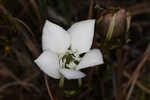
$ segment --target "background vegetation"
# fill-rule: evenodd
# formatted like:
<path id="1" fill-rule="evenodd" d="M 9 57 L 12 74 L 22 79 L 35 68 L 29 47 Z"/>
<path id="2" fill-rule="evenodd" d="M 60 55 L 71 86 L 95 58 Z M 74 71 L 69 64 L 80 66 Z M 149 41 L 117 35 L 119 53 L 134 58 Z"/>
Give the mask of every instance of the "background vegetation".
<path id="1" fill-rule="evenodd" d="M 51 100 L 74 100 L 141 100 L 150 100 L 150 56 L 149 58 L 150 52 L 150 1 L 148 0 L 0 0 L 0 100 Z M 41 42 L 42 28 L 46 18 L 53 22 L 62 26 L 66 29 L 73 23 L 82 20 L 93 18 L 98 20 L 102 16 L 107 19 L 103 19 L 101 23 L 96 23 L 96 28 L 94 40 L 93 47 L 100 48 L 104 54 L 105 64 L 92 68 L 84 70 L 87 75 L 87 77 L 83 79 L 83 85 L 79 88 L 76 80 L 70 80 L 72 81 L 65 80 L 65 84 L 64 88 L 58 88 L 58 80 L 53 79 L 49 77 L 46 77 L 34 63 L 34 59 L 38 57 L 42 51 L 41 50 Z M 108 18 L 104 16 L 110 13 L 115 13 L 116 9 L 121 9 L 126 12 L 129 11 L 131 17 L 119 13 L 116 18 L 114 30 L 111 41 L 107 42 L 104 40 L 106 35 L 104 31 L 107 31 L 111 21 L 112 16 Z M 124 32 L 124 28 L 128 27 L 126 22 L 127 18 L 132 19 L 131 22 L 130 29 L 128 32 Z M 125 39 L 124 36 L 128 36 Z M 48 81 L 48 86 L 46 85 Z"/>

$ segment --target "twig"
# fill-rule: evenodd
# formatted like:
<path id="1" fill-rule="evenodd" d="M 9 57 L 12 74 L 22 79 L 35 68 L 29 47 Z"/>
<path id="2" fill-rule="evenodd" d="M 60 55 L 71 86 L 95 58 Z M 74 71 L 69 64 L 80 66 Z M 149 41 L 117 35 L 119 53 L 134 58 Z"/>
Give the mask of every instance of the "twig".
<path id="1" fill-rule="evenodd" d="M 34 18 L 35 17 L 30 14 L 29 16 L 32 20 L 33 19 L 34 22 L 33 23 L 39 28 L 37 29 L 41 29 L 38 27 L 41 27 L 42 22 L 41 24 L 41 16 L 39 15 L 39 11 L 37 5 L 33 3 L 35 2 L 33 1 L 38 1 L 36 0 L 27 0 L 29 1 L 21 0 L 17 0 L 21 5 L 23 7 L 21 12 L 19 12 L 18 16 L 22 17 L 27 14 L 30 10 L 31 9 L 33 9 L 30 7 L 30 3 L 32 6 L 37 17 L 37 18 L 38 19 Z M 38 21 L 37 22 L 37 20 L 38 20 Z M 37 23 L 38 23 L 38 24 L 37 25 Z"/>
<path id="2" fill-rule="evenodd" d="M 137 78 L 138 80 L 139 73 L 141 69 L 147 60 L 150 55 L 150 44 L 149 44 L 144 54 L 144 57 L 138 65 L 136 69 L 131 78 L 132 80 L 131 79 L 132 83 L 131 86 L 127 95 L 126 100 L 129 100 L 135 85 Z"/>
<path id="3" fill-rule="evenodd" d="M 19 25 L 18 20 L 16 23 L 16 19 L 12 18 L 12 21 L 14 21 L 16 25 L 16 29 L 18 30 L 18 34 L 20 32 L 23 34 L 19 34 L 20 36 L 24 41 L 25 45 L 27 46 L 31 53 L 32 53 L 33 57 L 37 58 L 40 54 L 40 50 L 38 46 L 34 44 L 36 43 L 32 40 L 30 38 L 27 34 L 26 30 L 22 27 Z"/>
<path id="4" fill-rule="evenodd" d="M 117 91 L 116 100 L 122 100 L 122 92 L 121 88 L 122 80 L 121 82 L 122 77 L 122 73 L 123 63 L 123 55 L 124 57 L 123 52 L 123 48 L 119 48 L 121 49 L 117 50 L 116 54 L 117 58 L 116 72 L 117 77 L 116 75 L 116 79 L 117 83 L 116 81 L 117 86 L 117 90 L 116 93 Z"/>
<path id="5" fill-rule="evenodd" d="M 87 90 L 80 95 L 79 95 L 78 99 L 80 99 L 80 100 L 92 91 L 92 88 L 88 88 L 88 90 Z"/>
<path id="6" fill-rule="evenodd" d="M 33 37 L 34 34 L 28 26 L 27 26 L 20 20 L 16 18 L 13 17 L 10 19 L 13 23 L 14 21 L 15 26 L 16 24 L 16 29 L 19 30 L 17 31 L 22 33 L 23 34 L 19 34 L 24 40 L 25 45 L 26 45 L 35 58 L 37 58 L 40 54 L 40 47 L 39 49 L 38 45 L 36 45 L 35 41 L 31 40 L 29 36 L 27 35 L 27 31 L 22 27 L 19 25 L 20 23 L 24 25 L 32 35 Z"/>
<path id="7" fill-rule="evenodd" d="M 35 38 L 34 34 L 28 25 L 21 20 L 17 18 L 14 18 L 15 20 L 21 24 L 29 31 L 33 38 L 34 36 Z"/>
<path id="8" fill-rule="evenodd" d="M 40 27 L 42 23 L 40 14 L 38 13 L 40 13 L 39 8 L 35 1 L 37 0 L 30 0 L 30 2 L 33 6 L 34 9 L 39 21 Z"/>
<path id="9" fill-rule="evenodd" d="M 142 90 L 150 95 L 150 89 L 149 89 L 143 85 L 140 81 L 137 80 L 136 83 L 137 86 L 142 89 Z M 127 72 L 125 71 L 124 70 L 123 75 L 129 79 L 130 79 L 131 75 Z"/>
<path id="10" fill-rule="evenodd" d="M 26 86 L 31 87 L 38 93 L 40 93 L 40 90 L 32 84 L 31 83 L 27 83 L 16 81 L 14 82 L 8 83 L 0 87 L 0 92 L 3 92 L 6 88 L 17 85 L 21 85 L 22 87 L 22 85 Z"/>
<path id="11" fill-rule="evenodd" d="M 88 16 L 88 19 L 91 19 L 93 16 L 93 12 L 94 0 L 90 0 L 90 4 Z"/>
<path id="12" fill-rule="evenodd" d="M 91 19 L 93 16 L 93 12 L 94 0 L 90 0 L 90 4 L 89 8 L 88 19 Z M 88 88 L 90 88 L 92 79 L 92 77 L 94 70 L 95 69 L 91 68 L 88 76 L 89 76 L 88 79 Z M 93 44 L 94 44 L 94 43 L 93 42 Z"/>
<path id="13" fill-rule="evenodd" d="M 48 84 L 48 79 L 46 75 L 44 75 L 45 83 L 45 84 L 47 88 L 50 99 L 50 100 L 54 100 L 54 99 L 51 92 L 50 88 Z"/>
<path id="14" fill-rule="evenodd" d="M 150 2 L 149 1 L 147 2 L 139 3 L 134 5 L 134 6 L 129 7 L 128 9 L 131 13 L 132 16 L 138 15 L 144 13 L 149 13 L 150 11 Z"/>
<path id="15" fill-rule="evenodd" d="M 13 80 L 16 80 L 14 82 L 11 82 L 3 85 L 4 85 L 0 86 L 0 92 L 2 92 L 3 90 L 11 86 L 14 86 L 14 85 L 20 85 L 23 86 L 23 88 L 27 89 L 28 91 L 29 89 L 26 86 L 34 88 L 35 90 L 38 91 L 38 93 L 40 93 L 40 90 L 34 86 L 33 84 L 30 83 L 28 83 L 28 81 L 19 79 L 15 74 L 12 73 L 6 66 L 5 63 L 2 62 L 2 63 L 0 63 L 0 67 L 2 67 L 1 69 L 6 74 L 11 77 Z M 33 77 L 31 76 L 29 78 L 26 78 L 26 79 L 32 79 Z M 2 66 L 3 66 L 3 67 Z M 3 68 L 3 69 L 2 68 Z M 34 75 L 35 76 L 35 75 Z"/>
<path id="16" fill-rule="evenodd" d="M 39 92 L 39 89 L 34 86 L 33 84 L 29 83 L 28 82 L 38 75 L 39 75 L 39 71 L 37 74 L 37 72 L 32 75 L 33 76 L 29 75 L 30 76 L 22 80 L 17 77 L 7 68 L 3 62 L 1 64 L 0 62 L 0 67 L 4 68 L 2 67 L 3 65 L 5 69 L 4 69 L 6 74 L 6 71 L 8 76 L 8 73 L 11 77 L 11 78 L 15 80 L 16 81 L 5 84 L 1 86 L 0 87 L 0 92 L 1 92 L 5 89 L 11 86 L 18 85 L 20 85 L 24 87 L 25 88 L 24 86 L 27 86 L 32 87 L 37 91 Z M 27 89 L 27 88 L 26 87 L 26 89 Z"/>
<path id="17" fill-rule="evenodd" d="M 24 12 L 30 11 L 29 8 L 30 10 L 28 2 L 23 0 L 18 0 L 19 3 L 22 7 L 22 11 L 17 15 L 21 17 L 22 16 L 26 13 Z"/>
<path id="18" fill-rule="evenodd" d="M 15 25 L 18 32 L 18 33 L 22 33 L 23 34 L 19 34 L 24 40 L 25 44 L 31 52 L 36 59 L 40 54 L 40 48 L 36 45 L 35 44 L 30 38 L 27 34 L 27 32 L 24 28 L 19 25 L 19 24 L 23 24 L 27 29 L 30 33 L 32 33 L 33 36 L 33 33 L 30 28 L 26 25 L 20 20 L 16 19 L 18 18 L 12 17 L 12 16 L 6 8 L 2 5 L 0 5 L 0 10 L 2 10 L 5 16 L 6 14 L 6 16 L 9 15 L 10 16 L 9 20 L 11 23 L 15 23 L 13 24 Z"/>
<path id="19" fill-rule="evenodd" d="M 15 82 L 8 83 L 0 87 L 0 92 L 1 92 L 5 89 L 11 86 L 18 85 L 24 86 L 28 86 L 34 88 L 39 94 L 40 92 L 40 90 L 33 85 L 34 84 L 28 83 L 28 82 L 38 75 L 40 74 L 38 73 L 34 73 L 33 75 L 28 77 L 23 80 L 18 80 L 20 81 L 16 80 Z"/>
<path id="20" fill-rule="evenodd" d="M 88 81 L 88 85 L 87 83 L 89 89 L 91 86 L 92 77 L 94 70 L 94 68 L 91 68 L 89 74 Z"/>

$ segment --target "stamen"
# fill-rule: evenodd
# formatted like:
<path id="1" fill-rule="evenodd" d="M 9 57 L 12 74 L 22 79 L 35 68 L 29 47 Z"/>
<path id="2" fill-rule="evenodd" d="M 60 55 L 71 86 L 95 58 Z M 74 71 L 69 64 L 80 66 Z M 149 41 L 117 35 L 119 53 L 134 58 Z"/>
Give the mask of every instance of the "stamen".
<path id="1" fill-rule="evenodd" d="M 75 52 L 71 51 L 73 50 L 68 50 L 64 56 L 60 57 L 60 64 L 62 68 L 73 69 L 77 68 L 76 67 L 79 63 L 81 59 L 80 55 Z"/>

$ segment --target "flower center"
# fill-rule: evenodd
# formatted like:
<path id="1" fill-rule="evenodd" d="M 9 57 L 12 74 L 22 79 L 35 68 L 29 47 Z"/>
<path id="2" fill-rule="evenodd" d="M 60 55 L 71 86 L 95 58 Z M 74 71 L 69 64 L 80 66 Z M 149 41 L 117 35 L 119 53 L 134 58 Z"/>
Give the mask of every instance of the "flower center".
<path id="1" fill-rule="evenodd" d="M 62 68 L 73 69 L 77 68 L 76 67 L 79 63 L 84 54 L 79 54 L 81 55 L 77 54 L 78 53 L 74 51 L 69 49 L 65 54 L 66 55 L 61 56 L 59 60 L 60 64 Z"/>

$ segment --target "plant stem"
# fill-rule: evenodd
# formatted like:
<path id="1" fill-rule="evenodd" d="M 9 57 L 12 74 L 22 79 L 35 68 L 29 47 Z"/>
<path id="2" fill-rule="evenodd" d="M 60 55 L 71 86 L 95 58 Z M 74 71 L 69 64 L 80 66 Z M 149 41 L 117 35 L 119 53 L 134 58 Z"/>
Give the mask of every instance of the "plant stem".
<path id="1" fill-rule="evenodd" d="M 81 87 L 82 85 L 82 79 L 78 79 L 78 86 Z"/>
<path id="2" fill-rule="evenodd" d="M 118 61 L 117 65 L 116 70 L 117 68 L 117 93 L 116 100 L 122 100 L 123 98 L 122 99 L 123 94 L 122 96 L 121 83 L 122 85 L 121 81 L 122 75 L 123 61 L 123 50 L 121 47 L 118 51 L 117 49 L 117 55 L 116 53 L 117 59 L 117 63 Z"/>
<path id="3" fill-rule="evenodd" d="M 90 4 L 88 16 L 88 19 L 91 19 L 93 16 L 93 12 L 94 0 L 90 0 Z"/>
<path id="4" fill-rule="evenodd" d="M 62 76 L 59 81 L 59 87 L 62 88 L 63 88 L 64 84 L 64 77 Z"/>
<path id="5" fill-rule="evenodd" d="M 51 92 L 50 88 L 48 84 L 48 79 L 46 75 L 44 75 L 45 84 L 47 88 L 50 99 L 50 100 L 54 100 L 54 99 Z"/>

